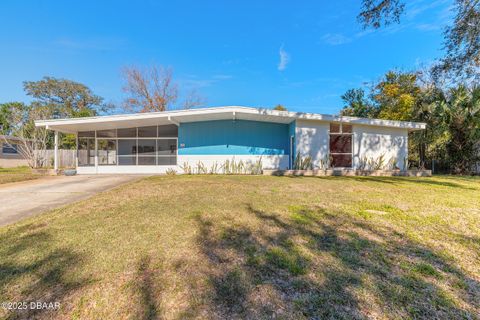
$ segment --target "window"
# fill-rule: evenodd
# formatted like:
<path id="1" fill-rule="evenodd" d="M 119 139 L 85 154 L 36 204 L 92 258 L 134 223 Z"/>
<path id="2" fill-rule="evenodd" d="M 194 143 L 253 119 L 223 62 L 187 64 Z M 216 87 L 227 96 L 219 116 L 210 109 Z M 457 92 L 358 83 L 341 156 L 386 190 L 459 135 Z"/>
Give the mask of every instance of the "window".
<path id="1" fill-rule="evenodd" d="M 158 137 L 178 137 L 178 127 L 175 125 L 160 125 L 162 126 L 158 126 Z"/>
<path id="2" fill-rule="evenodd" d="M 95 136 L 95 131 L 87 131 L 85 132 L 79 132 L 78 135 L 79 139 L 81 137 L 89 137 L 94 138 Z"/>
<path id="3" fill-rule="evenodd" d="M 157 128 L 156 126 L 153 126 L 149 127 L 139 127 L 138 130 L 138 137 L 156 137 L 157 135 Z"/>
<path id="4" fill-rule="evenodd" d="M 176 165 L 177 163 L 177 156 L 176 158 L 177 150 L 177 140 L 175 139 L 158 139 L 157 142 L 157 157 L 158 165 Z"/>
<path id="5" fill-rule="evenodd" d="M 2 153 L 5 154 L 18 154 L 18 148 L 17 144 L 3 143 L 2 149 Z"/>
<path id="6" fill-rule="evenodd" d="M 118 164 L 121 165 L 136 165 L 136 158 L 137 150 L 136 139 L 119 139 L 118 142 Z"/>
<path id="7" fill-rule="evenodd" d="M 128 128 L 124 129 L 117 129 L 117 135 L 118 137 L 131 138 L 135 138 L 137 135 L 137 128 Z"/>
<path id="8" fill-rule="evenodd" d="M 98 164 L 101 165 L 116 165 L 117 161 L 117 155 L 116 140 L 99 139 L 97 140 L 98 156 Z"/>
<path id="9" fill-rule="evenodd" d="M 156 149 L 156 140 L 154 139 L 138 139 L 138 165 L 155 165 L 156 163 L 155 155 Z"/>
<path id="10" fill-rule="evenodd" d="M 330 141 L 329 145 L 331 160 L 331 167 L 352 167 L 352 126 L 347 124 L 339 123 L 330 123 Z"/>
<path id="11" fill-rule="evenodd" d="M 103 130 L 97 131 L 97 138 L 115 138 L 116 136 L 116 130 L 114 129 L 112 130 Z"/>
<path id="12" fill-rule="evenodd" d="M 78 151 L 77 149 L 78 165 L 81 166 L 91 166 L 95 165 L 95 139 L 93 138 L 87 138 L 79 137 L 78 140 Z"/>

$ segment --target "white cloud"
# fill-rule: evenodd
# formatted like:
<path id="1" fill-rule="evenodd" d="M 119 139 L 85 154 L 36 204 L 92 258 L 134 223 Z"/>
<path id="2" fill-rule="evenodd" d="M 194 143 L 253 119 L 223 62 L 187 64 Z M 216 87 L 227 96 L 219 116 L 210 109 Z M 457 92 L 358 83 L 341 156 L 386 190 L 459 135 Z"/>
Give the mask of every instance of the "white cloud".
<path id="1" fill-rule="evenodd" d="M 348 43 L 352 41 L 352 39 L 342 34 L 337 33 L 333 34 L 329 33 L 323 36 L 322 39 L 324 42 L 330 45 L 337 46 L 335 45 L 340 45 Z"/>
<path id="2" fill-rule="evenodd" d="M 284 46 L 282 45 L 279 50 L 280 61 L 279 62 L 278 66 L 278 70 L 281 71 L 285 70 L 290 60 L 290 57 L 288 53 L 284 50 Z"/>

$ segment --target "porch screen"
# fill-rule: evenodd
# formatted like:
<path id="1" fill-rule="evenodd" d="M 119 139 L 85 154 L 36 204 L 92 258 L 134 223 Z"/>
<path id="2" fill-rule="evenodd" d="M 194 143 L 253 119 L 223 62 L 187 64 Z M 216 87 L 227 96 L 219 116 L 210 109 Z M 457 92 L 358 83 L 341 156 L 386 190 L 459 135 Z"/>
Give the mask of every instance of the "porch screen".
<path id="1" fill-rule="evenodd" d="M 78 165 L 81 166 L 91 166 L 95 165 L 95 138 L 81 137 L 79 137 L 78 140 L 78 151 L 77 149 Z"/>
<path id="2" fill-rule="evenodd" d="M 174 125 L 161 125 L 153 126 L 102 130 L 78 133 L 78 156 L 79 166 L 91 166 L 95 165 L 95 151 L 98 159 L 98 165 L 177 165 L 177 146 L 178 128 Z M 97 150 L 94 149 L 97 144 Z"/>
<path id="3" fill-rule="evenodd" d="M 330 141 L 329 145 L 331 160 L 331 167 L 344 167 L 348 168 L 352 167 L 352 126 L 347 124 L 339 123 L 330 123 Z"/>

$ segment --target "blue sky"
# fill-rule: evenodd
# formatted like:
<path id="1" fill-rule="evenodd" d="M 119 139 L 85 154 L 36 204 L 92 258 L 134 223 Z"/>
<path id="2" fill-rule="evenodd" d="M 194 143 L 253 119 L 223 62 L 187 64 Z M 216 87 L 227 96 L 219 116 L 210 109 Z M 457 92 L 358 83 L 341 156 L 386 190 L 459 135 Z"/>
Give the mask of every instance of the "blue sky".
<path id="1" fill-rule="evenodd" d="M 356 20 L 361 0 L 335 1 L 96 1 L 25 1 L 3 0 L 0 5 L 0 44 L 0 102 L 15 101 L 30 101 L 23 92 L 22 82 L 26 80 L 38 80 L 46 75 L 83 82 L 108 102 L 119 104 L 123 100 L 121 70 L 123 66 L 133 65 L 146 66 L 154 64 L 172 67 L 176 79 L 183 91 L 194 89 L 204 96 L 208 106 L 237 105 L 260 107 L 272 107 L 280 103 L 295 111 L 337 113 L 343 105 L 340 97 L 346 90 L 375 80 L 390 69 L 412 70 L 429 64 L 441 55 L 443 27 L 451 20 L 451 0 L 407 0 L 407 12 L 400 25 L 394 25 L 382 30 L 363 30 Z"/>

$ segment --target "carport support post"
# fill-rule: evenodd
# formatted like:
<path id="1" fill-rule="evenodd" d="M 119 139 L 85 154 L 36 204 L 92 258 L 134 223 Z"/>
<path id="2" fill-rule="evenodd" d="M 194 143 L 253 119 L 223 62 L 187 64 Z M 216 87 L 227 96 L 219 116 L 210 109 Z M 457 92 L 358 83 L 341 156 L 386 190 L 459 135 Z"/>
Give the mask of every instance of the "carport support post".
<path id="1" fill-rule="evenodd" d="M 58 131 L 54 131 L 54 171 L 56 175 L 58 171 Z"/>

